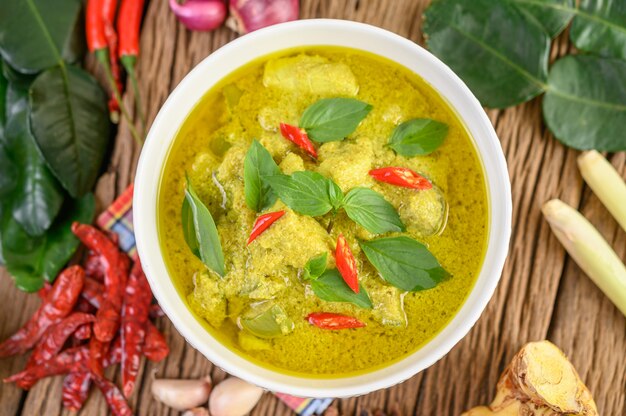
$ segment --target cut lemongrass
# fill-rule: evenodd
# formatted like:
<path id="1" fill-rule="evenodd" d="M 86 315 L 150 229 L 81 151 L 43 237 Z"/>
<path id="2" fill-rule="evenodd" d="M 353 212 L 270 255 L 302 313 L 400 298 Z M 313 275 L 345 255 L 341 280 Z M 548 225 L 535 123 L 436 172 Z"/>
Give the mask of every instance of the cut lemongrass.
<path id="1" fill-rule="evenodd" d="M 624 180 L 611 164 L 597 151 L 593 150 L 582 153 L 578 158 L 578 166 L 585 181 L 621 226 L 626 231 L 626 184 Z"/>
<path id="2" fill-rule="evenodd" d="M 581 268 L 626 317 L 626 268 L 618 256 L 591 223 L 577 211 L 568 205 L 557 199 L 546 202 L 542 209 L 543 213 L 554 233 L 570 255 Z"/>

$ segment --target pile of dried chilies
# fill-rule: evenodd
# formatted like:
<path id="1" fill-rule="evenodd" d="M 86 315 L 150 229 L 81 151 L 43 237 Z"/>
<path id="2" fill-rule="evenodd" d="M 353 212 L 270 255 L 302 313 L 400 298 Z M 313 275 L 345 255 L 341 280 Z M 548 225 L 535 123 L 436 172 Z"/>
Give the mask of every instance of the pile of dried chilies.
<path id="1" fill-rule="evenodd" d="M 63 374 L 67 375 L 63 384 L 63 404 L 67 409 L 76 411 L 81 408 L 87 397 L 92 381 L 103 392 L 113 415 L 131 415 L 132 411 L 126 400 L 132 394 L 139 369 L 142 354 L 152 361 L 160 361 L 168 355 L 169 350 L 164 337 L 149 319 L 162 315 L 159 306 L 152 303 L 152 293 L 138 260 L 132 265 L 129 257 L 118 249 L 116 234 L 109 236 L 90 225 L 74 223 L 71 230 L 89 250 L 82 265 L 73 265 L 61 272 L 53 285 L 46 286 L 38 292 L 43 302 L 30 320 L 15 334 L 0 344 L 0 357 L 21 354 L 32 348 L 33 351 L 24 370 L 3 381 L 14 382 L 23 389 L 29 389 L 41 378 Z M 103 376 L 104 369 L 121 362 L 122 390 Z"/>
<path id="2" fill-rule="evenodd" d="M 118 10 L 118 0 L 88 0 L 86 11 L 86 35 L 88 47 L 103 67 L 111 90 L 111 96 L 109 102 L 109 109 L 112 121 L 117 122 L 120 110 L 127 122 L 132 135 L 140 144 L 145 134 L 145 117 L 142 109 L 135 69 L 135 65 L 139 50 L 139 33 L 144 4 L 144 0 L 122 0 Z M 121 79 L 120 64 L 123 66 L 131 82 L 137 111 L 141 121 L 142 131 L 138 132 L 134 126 L 133 120 L 127 110 L 121 98 L 123 90 Z"/>

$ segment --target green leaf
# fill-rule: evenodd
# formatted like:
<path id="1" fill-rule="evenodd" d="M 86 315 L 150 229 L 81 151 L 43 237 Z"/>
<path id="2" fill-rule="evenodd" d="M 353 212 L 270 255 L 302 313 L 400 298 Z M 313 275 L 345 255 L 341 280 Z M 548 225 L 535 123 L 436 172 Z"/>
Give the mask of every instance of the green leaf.
<path id="1" fill-rule="evenodd" d="M 344 198 L 344 195 L 340 187 L 332 180 L 328 180 L 327 184 L 328 186 L 328 190 L 329 200 L 332 206 L 334 211 L 336 211 L 342 207 Z"/>
<path id="2" fill-rule="evenodd" d="M 5 149 L 4 143 L 0 142 L 0 198 L 3 198 L 10 194 L 16 185 L 16 179 L 18 175 L 18 172 L 14 164 Z"/>
<path id="3" fill-rule="evenodd" d="M 249 208 L 257 212 L 270 208 L 276 202 L 276 196 L 264 177 L 281 174 L 280 170 L 270 154 L 258 141 L 254 140 L 251 145 L 246 155 L 244 162 L 244 181 L 245 201 Z"/>
<path id="4" fill-rule="evenodd" d="M 186 197 L 183 201 L 181 211 L 181 218 L 184 238 L 188 246 L 194 255 L 200 258 L 200 254 L 199 247 L 193 220 L 193 213 Z"/>
<path id="5" fill-rule="evenodd" d="M 342 140 L 351 133 L 355 131 L 360 122 L 364 119 L 371 110 L 373 106 L 355 99 L 347 98 L 329 98 L 319 100 L 307 108 L 302 115 L 299 126 L 305 129 L 309 137 L 316 142 L 324 142 Z"/>
<path id="6" fill-rule="evenodd" d="M 626 3 L 622 0 L 582 0 L 570 31 L 570 37 L 576 47 L 582 50 L 602 55 L 626 60 Z"/>
<path id="7" fill-rule="evenodd" d="M 30 89 L 31 118 L 31 128 L 42 154 L 54 174 L 73 197 L 82 196 L 94 186 L 107 148 L 109 136 L 109 126 L 106 95 L 97 83 L 88 73 L 74 66 L 58 66 L 47 70 L 37 77 Z"/>
<path id="8" fill-rule="evenodd" d="M 80 223 L 88 224 L 92 223 L 95 213 L 95 197 L 90 193 L 77 200 L 71 199 L 67 199 L 60 214 L 46 234 L 46 240 L 45 249 L 41 261 L 41 266 L 43 278 L 49 282 L 53 282 L 56 278 L 60 271 L 68 262 L 74 254 L 80 243 L 71 230 L 72 223 L 76 221 Z"/>
<path id="9" fill-rule="evenodd" d="M 328 253 L 323 253 L 310 259 L 309 259 L 304 268 L 303 273 L 302 280 L 315 280 L 321 276 L 326 270 L 327 264 Z"/>
<path id="10" fill-rule="evenodd" d="M 11 207 L 13 217 L 23 227 L 25 232 L 32 236 L 40 236 L 51 226 L 62 205 L 64 197 L 61 187 L 48 168 L 38 149 L 29 127 L 28 109 L 26 91 L 16 89 L 7 103 L 10 115 L 5 132 L 5 148 L 7 155 L 13 163 L 18 173 L 14 177 L 15 183 L 11 198 L 12 203 Z"/>
<path id="11" fill-rule="evenodd" d="M 354 293 L 345 282 L 338 271 L 334 269 L 326 271 L 317 279 L 311 281 L 311 286 L 316 296 L 325 301 L 332 302 L 338 302 L 351 303 L 359 307 L 367 309 L 371 309 L 373 306 L 365 288 L 359 283 L 359 293 Z"/>
<path id="12" fill-rule="evenodd" d="M 72 62 L 78 61 L 84 48 L 82 28 L 81 2 L 77 0 L 22 0 L 3 2 L 3 9 L 0 15 L 0 49 L 5 60 L 18 71 L 25 73 L 35 73 L 59 64 L 62 59 Z"/>
<path id="13" fill-rule="evenodd" d="M 424 31 L 429 49 L 455 71 L 478 97 L 482 104 L 489 107 L 504 108 L 526 101 L 542 93 L 545 87 L 550 46 L 550 37 L 535 19 L 508 2 L 488 0 L 440 0 L 432 3 L 425 13 Z"/>
<path id="14" fill-rule="evenodd" d="M 243 328 L 252 334 L 258 337 L 267 339 L 285 335 L 292 331 L 294 327 L 293 322 L 279 305 L 274 304 L 268 307 L 264 303 L 248 312 L 247 316 L 239 318 L 239 322 Z M 261 312 L 254 312 L 254 309 L 261 308 Z"/>
<path id="15" fill-rule="evenodd" d="M 316 216 L 320 216 L 329 212 L 333 207 L 333 202 L 330 197 L 329 193 L 329 189 L 334 188 L 330 183 L 332 181 L 318 173 L 309 171 L 296 172 L 291 175 L 278 175 L 265 177 L 274 191 L 283 202 L 294 211 L 303 215 Z"/>
<path id="16" fill-rule="evenodd" d="M 547 125 L 557 138 L 566 145 L 578 149 L 593 149 L 612 152 L 626 149 L 626 136 L 623 129 L 626 124 L 626 61 L 582 55 L 566 56 L 553 64 L 549 78 L 549 88 L 543 100 L 543 114 Z"/>
<path id="17" fill-rule="evenodd" d="M 384 199 L 382 195 L 370 189 L 357 187 L 348 192 L 343 205 L 348 217 L 372 233 L 379 234 L 389 232 L 400 232 L 405 230 L 404 225 L 400 219 L 398 214 L 392 205 Z"/>
<path id="18" fill-rule="evenodd" d="M 556 37 L 568 24 L 575 12 L 574 5 L 574 0 L 508 0 L 513 4 L 536 20 L 552 38 Z"/>
<path id="19" fill-rule="evenodd" d="M 225 276 L 224 259 L 221 243 L 215 223 L 208 209 L 197 195 L 192 186 L 191 182 L 187 178 L 187 187 L 185 191 L 185 195 L 192 213 L 195 235 L 199 249 L 200 258 L 205 265 L 221 277 Z"/>
<path id="20" fill-rule="evenodd" d="M 6 101 L 8 85 L 8 82 L 5 76 L 0 71 L 0 144 L 3 140 L 4 132 L 6 121 L 6 113 L 7 115 L 6 106 Z M 4 62 L 0 60 L 0 64 L 4 64 Z"/>
<path id="21" fill-rule="evenodd" d="M 422 243 L 405 236 L 382 238 L 369 241 L 359 241 L 360 245 L 367 258 L 378 271 L 384 280 L 396 287 L 408 291 L 416 291 L 433 288 L 449 276 L 436 259 Z"/>
<path id="22" fill-rule="evenodd" d="M 389 142 L 389 146 L 399 154 L 408 157 L 419 155 L 427 155 L 433 152 L 442 144 L 446 137 L 448 132 L 448 126 L 444 123 L 429 119 L 412 119 L 401 124 L 394 129 Z"/>

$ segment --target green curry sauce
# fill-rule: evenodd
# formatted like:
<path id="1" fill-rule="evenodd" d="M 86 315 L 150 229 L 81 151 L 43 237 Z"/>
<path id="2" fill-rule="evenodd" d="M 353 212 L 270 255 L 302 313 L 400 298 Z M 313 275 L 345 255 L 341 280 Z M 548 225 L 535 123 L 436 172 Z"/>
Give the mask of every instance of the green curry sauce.
<path id="1" fill-rule="evenodd" d="M 316 377 L 352 375 L 390 364 L 418 349 L 439 332 L 458 311 L 473 286 L 483 260 L 488 233 L 488 204 L 482 167 L 470 137 L 454 111 L 423 79 L 395 63 L 352 49 L 315 47 L 282 52 L 253 62 L 231 74 L 205 95 L 183 124 L 170 151 L 161 179 L 158 207 L 160 244 L 170 274 L 190 309 L 211 334 L 234 351 L 259 364 L 282 372 Z M 243 161 L 253 139 L 260 141 L 285 174 L 311 169 L 335 181 L 344 192 L 361 185 L 381 193 L 396 209 L 408 230 L 405 234 L 425 244 L 451 276 L 432 289 L 406 293 L 384 282 L 364 255 L 357 241 L 377 238 L 339 212 L 328 234 L 330 214 L 315 218 L 298 214 L 287 208 L 279 199 L 269 211 L 284 209 L 287 213 L 252 243 L 245 245 L 257 214 L 246 206 L 244 194 Z M 332 97 L 352 97 L 373 105 L 371 112 L 345 140 L 317 144 L 319 158 L 316 162 L 280 135 L 278 127 L 281 122 L 297 125 L 302 112 L 316 100 Z M 330 267 L 334 268 L 333 254 L 339 232 L 344 235 L 357 260 L 359 281 L 368 291 L 374 308 L 364 309 L 349 303 L 325 302 L 314 295 L 308 282 L 302 280 L 302 269 L 310 258 L 327 251 Z M 185 197 L 186 174 L 215 220 L 223 248 L 226 272 L 223 280 L 208 270 L 186 245 L 181 224 L 181 204 Z M 436 151 L 426 156 L 404 157 L 385 146 L 398 123 L 414 118 L 429 118 L 449 125 L 445 141 Z M 258 338 L 237 325 L 246 309 L 261 302 L 277 303 L 294 323 L 291 333 L 269 339 Z M 436 187 L 424 192 L 374 181 L 367 171 L 384 166 L 408 167 L 429 178 Z M 356 317 L 367 325 L 362 328 L 332 331 L 314 327 L 305 318 L 310 312 L 336 312 Z"/>

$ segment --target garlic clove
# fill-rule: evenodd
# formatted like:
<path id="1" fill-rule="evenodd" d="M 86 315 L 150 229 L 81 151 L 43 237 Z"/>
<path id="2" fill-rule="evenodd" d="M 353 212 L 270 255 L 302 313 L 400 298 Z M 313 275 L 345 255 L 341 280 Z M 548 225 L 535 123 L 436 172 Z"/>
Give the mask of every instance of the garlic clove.
<path id="1" fill-rule="evenodd" d="M 155 398 L 170 407 L 181 411 L 200 406 L 206 403 L 211 392 L 212 383 L 210 376 L 199 379 L 153 379 L 151 390 Z"/>
<path id="2" fill-rule="evenodd" d="M 209 410 L 211 416 L 243 416 L 253 409 L 260 399 L 263 393 L 262 389 L 235 377 L 231 377 L 216 385 L 211 394 L 209 400 Z"/>

